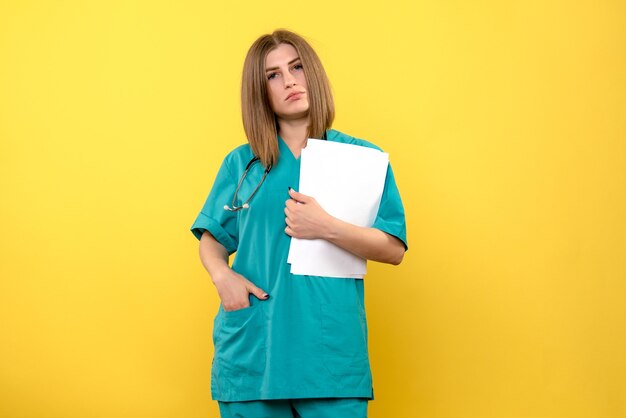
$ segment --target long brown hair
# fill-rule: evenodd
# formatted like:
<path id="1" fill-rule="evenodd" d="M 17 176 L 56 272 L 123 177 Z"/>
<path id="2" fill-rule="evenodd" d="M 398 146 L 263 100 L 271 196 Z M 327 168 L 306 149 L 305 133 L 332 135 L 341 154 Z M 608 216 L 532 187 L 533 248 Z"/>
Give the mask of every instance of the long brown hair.
<path id="1" fill-rule="evenodd" d="M 283 29 L 279 29 L 270 34 L 262 35 L 253 43 L 248 52 L 245 59 L 242 78 L 241 95 L 242 116 L 244 128 L 248 141 L 255 156 L 259 157 L 262 164 L 266 167 L 273 165 L 277 162 L 279 153 L 276 135 L 278 129 L 275 115 L 271 107 L 267 91 L 267 81 L 265 69 L 265 62 L 267 54 L 281 44 L 290 44 L 295 48 L 301 60 L 307 85 L 307 92 L 309 103 L 307 137 L 321 138 L 327 129 L 331 127 L 334 117 L 334 103 L 328 79 L 321 62 L 314 50 L 304 38 L 293 32 Z"/>

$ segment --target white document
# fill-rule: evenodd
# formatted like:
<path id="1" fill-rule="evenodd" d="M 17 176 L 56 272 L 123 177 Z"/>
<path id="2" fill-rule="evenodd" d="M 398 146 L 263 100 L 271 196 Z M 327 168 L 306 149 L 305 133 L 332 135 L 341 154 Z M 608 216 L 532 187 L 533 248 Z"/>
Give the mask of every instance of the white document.
<path id="1" fill-rule="evenodd" d="M 299 192 L 314 197 L 321 206 L 331 215 L 344 221 L 360 226 L 371 227 L 375 221 L 383 191 L 389 159 L 388 154 L 372 148 L 317 139 L 308 139 L 307 146 L 301 153 L 301 160 Z M 356 256 L 325 240 L 311 240 L 292 238 L 288 258 L 292 274 L 334 277 L 347 277 L 362 278 L 366 272 L 366 260 Z"/>

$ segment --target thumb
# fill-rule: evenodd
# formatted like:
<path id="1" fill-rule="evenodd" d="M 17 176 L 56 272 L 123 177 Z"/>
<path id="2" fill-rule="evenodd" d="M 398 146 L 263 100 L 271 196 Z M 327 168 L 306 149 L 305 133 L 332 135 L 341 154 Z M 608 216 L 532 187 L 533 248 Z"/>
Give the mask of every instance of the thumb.
<path id="1" fill-rule="evenodd" d="M 290 186 L 289 190 L 289 194 L 291 198 L 299 202 L 304 202 L 307 200 L 308 196 L 304 194 L 300 193 L 296 191 L 292 188 Z"/>
<path id="2" fill-rule="evenodd" d="M 249 293 L 251 293 L 256 297 L 259 299 L 264 300 L 269 298 L 269 294 L 268 294 L 264 291 L 256 286 L 250 282 L 249 281 L 246 287 Z"/>

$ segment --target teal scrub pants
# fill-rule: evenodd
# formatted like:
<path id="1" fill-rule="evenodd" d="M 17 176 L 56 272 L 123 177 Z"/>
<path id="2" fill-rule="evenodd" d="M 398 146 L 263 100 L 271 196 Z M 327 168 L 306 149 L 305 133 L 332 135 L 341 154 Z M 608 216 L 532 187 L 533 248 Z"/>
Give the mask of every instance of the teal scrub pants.
<path id="1" fill-rule="evenodd" d="M 367 418 L 368 399 L 364 398 L 305 398 L 307 399 L 266 400 L 233 402 L 218 402 L 221 418 L 363 418 Z"/>

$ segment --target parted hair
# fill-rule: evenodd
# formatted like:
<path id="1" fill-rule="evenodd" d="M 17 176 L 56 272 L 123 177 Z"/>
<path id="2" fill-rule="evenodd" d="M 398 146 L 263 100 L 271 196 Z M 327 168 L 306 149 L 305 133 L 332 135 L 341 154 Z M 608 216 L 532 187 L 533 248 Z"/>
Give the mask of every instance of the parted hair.
<path id="1" fill-rule="evenodd" d="M 249 49 L 244 62 L 241 90 L 241 99 L 243 126 L 249 143 L 255 156 L 259 157 L 261 163 L 266 167 L 273 165 L 277 162 L 279 153 L 277 138 L 278 127 L 275 114 L 272 109 L 268 95 L 265 62 L 268 53 L 281 44 L 290 44 L 295 48 L 301 61 L 307 85 L 307 91 L 309 106 L 308 116 L 309 120 L 307 134 L 309 138 L 321 138 L 327 129 L 331 127 L 334 117 L 334 103 L 328 79 L 319 57 L 306 40 L 296 33 L 283 29 L 277 29 L 273 33 L 260 36 Z"/>

